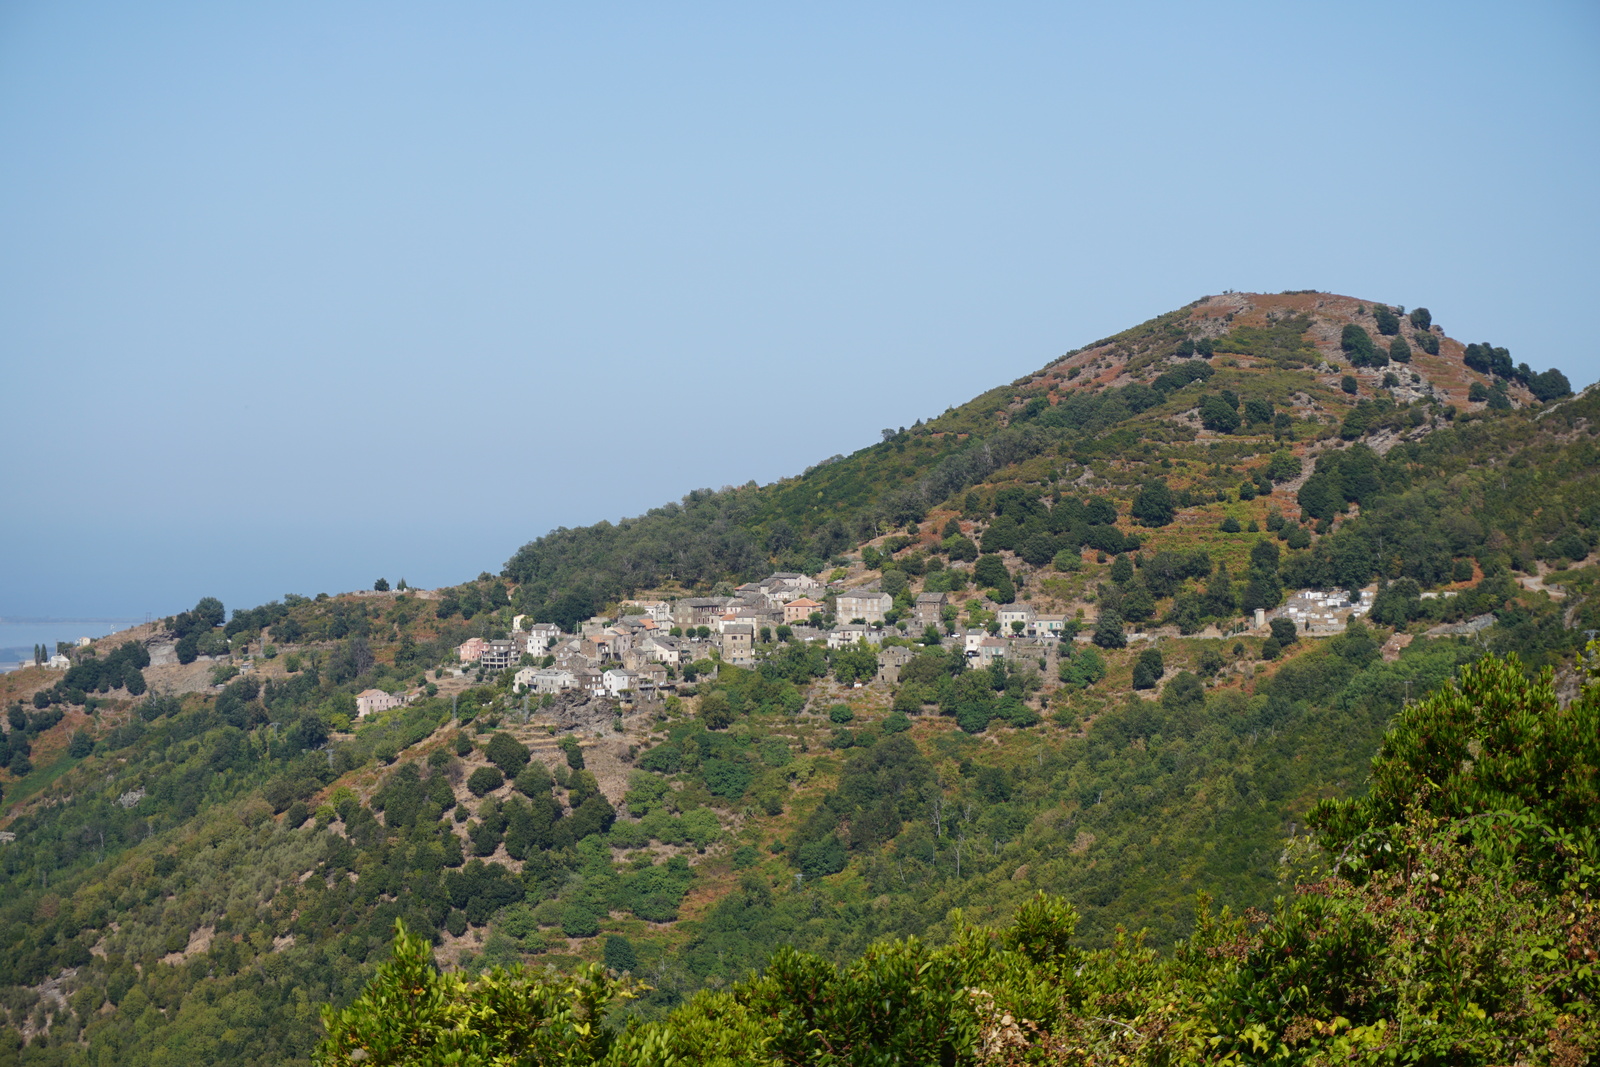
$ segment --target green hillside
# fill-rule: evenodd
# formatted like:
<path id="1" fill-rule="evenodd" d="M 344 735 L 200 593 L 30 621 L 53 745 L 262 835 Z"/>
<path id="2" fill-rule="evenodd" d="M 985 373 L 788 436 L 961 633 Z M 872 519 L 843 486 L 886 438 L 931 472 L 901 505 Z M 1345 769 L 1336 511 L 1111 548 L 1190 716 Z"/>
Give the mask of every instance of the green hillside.
<path id="1" fill-rule="evenodd" d="M 516 585 L 515 606 L 539 618 L 570 624 L 626 594 L 657 586 L 710 589 L 718 579 L 757 579 L 772 569 L 814 572 L 889 531 L 917 524 L 921 546 L 933 547 L 952 514 L 982 522 L 996 511 L 995 491 L 1014 485 L 1051 492 L 1093 492 L 1115 503 L 1125 518 L 1141 484 L 1157 476 L 1179 495 L 1181 520 L 1195 521 L 1224 513 L 1265 518 L 1266 505 L 1236 507 L 1244 481 L 1266 490 L 1273 457 L 1283 452 L 1305 464 L 1347 441 L 1369 441 L 1386 450 L 1396 439 L 1414 440 L 1459 419 L 1464 424 L 1557 399 L 1569 391 L 1564 375 L 1513 364 L 1502 347 L 1454 342 L 1419 308 L 1402 317 L 1388 307 L 1320 293 L 1229 294 L 1200 301 L 1068 354 L 1049 366 L 851 455 L 822 462 L 795 479 L 719 492 L 704 490 L 630 520 L 550 533 L 519 549 L 502 572 Z M 1275 481 L 1295 484 L 1280 459 Z M 1286 512 L 1298 506 L 1292 497 L 1275 501 Z"/>
<path id="2" fill-rule="evenodd" d="M 1402 709 L 1489 652 L 1513 652 L 1569 689 L 1584 629 L 1600 628 L 1595 551 L 1600 531 L 1600 393 L 1571 397 L 1565 377 L 1514 364 L 1503 347 L 1451 340 L 1426 314 L 1317 293 L 1214 296 L 1069 354 L 1038 372 L 790 480 L 689 497 L 633 519 L 547 534 L 518 550 L 501 571 L 452 588 L 293 598 L 229 614 L 216 602 L 79 650 L 66 674 L 37 668 L 0 677 L 7 709 L 0 884 L 0 1063 L 310 1062 L 320 1003 L 348 1004 L 388 953 L 397 918 L 462 974 L 524 960 L 570 971 L 587 960 L 633 972 L 651 986 L 627 1011 L 659 1019 L 694 993 L 739 979 L 786 944 L 839 964 L 886 936 L 953 937 L 947 915 L 1002 925 L 1039 892 L 1066 897 L 1077 911 L 1074 950 L 1113 951 L 1121 928 L 1146 929 L 1158 949 L 1194 932 L 1196 891 L 1239 909 L 1271 905 L 1319 801 L 1360 795 L 1382 735 Z M 778 628 L 758 634 L 755 666 L 722 664 L 705 644 L 664 700 L 583 703 L 514 692 L 511 671 L 454 673 L 455 647 L 469 637 L 503 638 L 518 615 L 570 629 L 624 601 L 706 595 L 779 570 L 832 582 L 822 615 L 844 589 L 874 584 L 895 598 L 881 646 L 826 649 Z M 1370 611 L 1336 634 L 1254 622 L 1298 590 L 1362 590 Z M 1002 609 L 1060 618 L 1065 639 L 1006 637 Z M 966 630 L 1001 635 L 1006 654 L 982 667 L 961 652 Z M 410 704 L 358 717 L 357 693 L 406 693 Z M 937 626 L 911 622 L 917 594 L 948 597 Z M 905 659 L 892 682 L 877 670 L 891 654 Z"/>
<path id="3" fill-rule="evenodd" d="M 1313 814 L 1318 848 L 1301 851 L 1293 894 L 1276 899 L 1271 912 L 1217 910 L 1202 896 L 1196 903 L 1197 929 L 1163 958 L 1130 936 L 1086 952 L 1075 940 L 1078 914 L 1068 901 L 1041 893 L 1019 903 L 1007 922 L 990 928 L 952 911 L 940 945 L 913 938 L 884 939 L 841 964 L 783 947 L 762 968 L 726 990 L 705 991 L 661 1019 L 622 1018 L 614 1008 L 645 991 L 621 964 L 590 965 L 569 979 L 521 965 L 476 975 L 435 971 L 428 942 L 397 923 L 394 953 L 351 1007 L 323 1009 L 328 1035 L 317 1051 L 317 1064 L 499 1062 L 667 1067 L 687 1063 L 765 1067 L 799 1063 L 1112 1064 L 1565 1064 L 1589 1063 L 1600 1044 L 1593 882 L 1600 846 L 1595 833 L 1600 747 L 1600 688 L 1591 681 L 1571 704 L 1561 704 L 1546 673 L 1531 681 L 1516 658 L 1489 657 L 1400 714 L 1372 763 L 1372 791 L 1360 800 L 1323 802 Z"/>

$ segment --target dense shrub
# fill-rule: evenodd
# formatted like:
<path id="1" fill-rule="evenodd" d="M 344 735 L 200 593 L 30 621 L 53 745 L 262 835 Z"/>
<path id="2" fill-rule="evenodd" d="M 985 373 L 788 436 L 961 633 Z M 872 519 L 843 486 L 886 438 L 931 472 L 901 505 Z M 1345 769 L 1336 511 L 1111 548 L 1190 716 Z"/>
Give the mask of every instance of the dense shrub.
<path id="1" fill-rule="evenodd" d="M 1159 527 L 1169 525 L 1175 519 L 1176 509 L 1173 493 L 1164 481 L 1157 478 L 1144 483 L 1133 502 L 1131 512 L 1133 518 L 1141 524 L 1150 527 Z"/>
<path id="2" fill-rule="evenodd" d="M 1349 324 L 1344 327 L 1341 338 L 1341 348 L 1354 367 L 1383 367 L 1388 365 L 1389 359 L 1387 348 L 1377 347 L 1368 333 L 1361 326 Z"/>
<path id="3" fill-rule="evenodd" d="M 502 771 L 505 776 L 514 778 L 528 763 L 530 759 L 529 749 L 506 732 L 496 732 L 491 737 L 485 749 L 485 756 Z"/>
<path id="4" fill-rule="evenodd" d="M 483 766 L 474 770 L 468 779 L 467 785 L 470 792 L 475 796 L 481 797 L 500 788 L 506 782 L 503 773 L 495 766 Z"/>
<path id="5" fill-rule="evenodd" d="M 1164 661 L 1161 653 L 1158 649 L 1149 648 L 1140 652 L 1134 667 L 1132 684 L 1135 689 L 1151 689 L 1158 685 L 1165 672 Z"/>

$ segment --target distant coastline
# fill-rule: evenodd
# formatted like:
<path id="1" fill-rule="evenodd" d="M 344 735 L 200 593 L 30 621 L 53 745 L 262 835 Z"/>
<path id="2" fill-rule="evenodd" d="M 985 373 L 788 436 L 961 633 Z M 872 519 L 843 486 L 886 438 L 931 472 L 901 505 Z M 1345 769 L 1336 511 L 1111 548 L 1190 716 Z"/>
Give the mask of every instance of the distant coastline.
<path id="1" fill-rule="evenodd" d="M 143 623 L 143 618 L 101 616 L 54 617 L 0 616 L 0 672 L 8 672 L 31 663 L 34 645 L 42 644 L 53 651 L 58 642 L 74 643 L 81 637 L 98 638 Z"/>

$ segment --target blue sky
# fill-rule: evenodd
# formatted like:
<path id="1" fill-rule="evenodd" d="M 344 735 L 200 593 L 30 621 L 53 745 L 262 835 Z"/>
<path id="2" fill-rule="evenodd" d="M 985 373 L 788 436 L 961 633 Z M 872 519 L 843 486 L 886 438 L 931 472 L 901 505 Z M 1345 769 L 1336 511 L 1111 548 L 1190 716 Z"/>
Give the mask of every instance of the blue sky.
<path id="1" fill-rule="evenodd" d="M 1600 232 L 1600 9 L 1593 4 L 808 4 L 51 3 L 15 0 L 0 8 L 0 368 L 8 401 L 0 430 L 0 615 L 166 614 L 211 593 L 241 608 L 279 595 L 366 587 L 378 575 L 434 586 L 497 569 L 518 545 L 552 528 L 633 514 L 697 487 L 777 479 L 1041 366 L 1062 352 L 1212 292 L 1316 288 L 1429 309 L 1451 335 L 1509 346 L 1516 360 L 1564 369 L 1577 385 L 1600 379 L 1591 318 Z"/>

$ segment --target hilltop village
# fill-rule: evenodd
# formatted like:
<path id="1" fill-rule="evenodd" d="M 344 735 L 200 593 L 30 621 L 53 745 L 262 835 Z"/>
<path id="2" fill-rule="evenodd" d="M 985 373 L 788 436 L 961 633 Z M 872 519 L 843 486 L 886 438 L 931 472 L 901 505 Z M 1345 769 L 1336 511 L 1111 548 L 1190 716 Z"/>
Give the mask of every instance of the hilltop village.
<path id="1" fill-rule="evenodd" d="M 879 677 L 892 686 L 917 645 L 956 644 L 974 667 L 987 667 L 998 658 L 1025 664 L 1052 655 L 1061 640 L 1093 643 L 1096 618 L 1036 612 L 1028 603 L 999 604 L 975 599 L 960 606 L 949 593 L 938 591 L 890 595 L 876 582 L 855 587 L 790 572 L 736 587 L 730 596 L 625 601 L 616 617 L 593 616 L 573 635 L 552 623 L 533 623 L 524 615 L 514 616 L 508 637 L 468 639 L 456 648 L 457 676 L 476 669 L 478 679 L 512 669 L 514 690 L 553 695 L 574 690 L 617 700 L 654 699 L 676 690 L 686 668 L 697 663 L 753 668 L 776 643 L 819 643 L 832 650 L 858 646 L 875 651 Z M 1370 611 L 1376 585 L 1351 594 L 1308 590 L 1291 595 L 1281 609 L 1260 609 L 1226 627 L 1211 626 L 1194 636 L 1216 638 L 1241 634 L 1269 635 L 1271 621 L 1282 618 L 1307 635 L 1330 636 Z M 359 695 L 362 714 L 398 706 L 403 698 L 372 689 Z M 1178 632 L 1174 627 L 1135 630 L 1127 639 L 1152 643 Z M 987 618 L 986 626 L 959 625 L 964 611 L 968 622 Z"/>
<path id="2" fill-rule="evenodd" d="M 1513 652 L 1569 704 L 1582 688 L 1576 659 L 1600 615 L 1600 393 L 1572 396 L 1563 375 L 1513 363 L 1505 349 L 1450 340 L 1425 312 L 1300 291 L 1213 296 L 1081 349 L 954 409 L 777 483 L 694 491 L 643 516 L 536 537 L 493 573 L 437 590 L 397 584 L 226 609 L 217 599 L 99 640 L 35 650 L 32 663 L 1 676 L 0 1009 L 30 1055 L 99 1047 L 115 1062 L 153 1062 L 169 1044 L 196 1061 L 303 1062 L 314 1039 L 308 1004 L 349 1004 L 390 954 L 399 920 L 448 975 L 483 976 L 521 962 L 570 976 L 591 965 L 648 978 L 636 1010 L 657 1019 L 768 966 L 785 944 L 831 962 L 865 958 L 878 938 L 946 937 L 951 914 L 1002 925 L 1051 894 L 1069 903 L 1072 952 L 1142 953 L 1212 929 L 1193 907 L 1197 890 L 1239 909 L 1269 909 L 1318 854 L 1306 828 L 1331 799 L 1359 795 L 1391 724 L 1480 662 Z"/>

